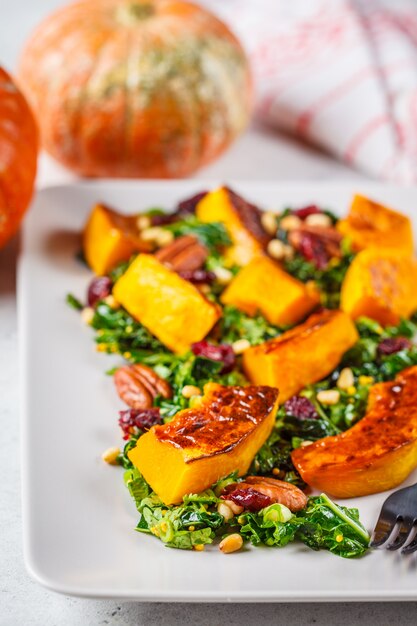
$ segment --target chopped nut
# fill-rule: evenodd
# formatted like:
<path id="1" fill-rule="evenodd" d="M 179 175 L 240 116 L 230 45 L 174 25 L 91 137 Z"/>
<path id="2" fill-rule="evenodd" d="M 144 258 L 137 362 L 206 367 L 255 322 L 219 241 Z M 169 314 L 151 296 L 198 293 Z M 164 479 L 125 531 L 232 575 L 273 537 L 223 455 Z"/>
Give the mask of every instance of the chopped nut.
<path id="1" fill-rule="evenodd" d="M 317 226 L 328 227 L 332 226 L 332 222 L 331 218 L 327 215 L 323 213 L 315 213 L 317 214 L 312 214 L 308 216 L 305 220 L 305 223 L 310 226 Z"/>
<path id="2" fill-rule="evenodd" d="M 323 390 L 317 393 L 317 399 L 321 404 L 328 405 L 333 405 L 338 403 L 340 399 L 340 392 L 335 389 L 329 390 Z"/>
<path id="3" fill-rule="evenodd" d="M 243 540 L 241 535 L 237 533 L 232 533 L 234 534 L 229 535 L 222 540 L 219 545 L 219 549 L 226 554 L 231 553 L 237 551 L 241 549 L 243 545 Z"/>
<path id="4" fill-rule="evenodd" d="M 273 258 L 279 260 L 285 258 L 286 250 L 287 246 L 283 242 L 278 239 L 273 239 L 268 243 L 267 250 L 268 254 Z"/>
<path id="5" fill-rule="evenodd" d="M 81 312 L 81 316 L 82 320 L 85 324 L 90 325 L 94 317 L 94 309 L 90 307 L 84 307 Z"/>
<path id="6" fill-rule="evenodd" d="M 214 273 L 219 283 L 224 285 L 229 283 L 232 279 L 233 275 L 231 271 L 227 269 L 222 267 L 218 267 L 213 270 Z"/>
<path id="7" fill-rule="evenodd" d="M 271 211 L 266 211 L 261 213 L 261 223 L 264 229 L 267 233 L 271 235 L 275 235 L 277 230 L 277 216 Z"/>
<path id="8" fill-rule="evenodd" d="M 174 240 L 174 236 L 172 232 L 168 230 L 164 229 L 160 227 L 152 227 L 144 229 L 141 233 L 141 239 L 144 241 L 148 241 L 152 242 L 161 247 L 170 243 Z"/>
<path id="9" fill-rule="evenodd" d="M 230 507 L 224 502 L 220 502 L 217 507 L 217 510 L 219 514 L 223 516 L 226 522 L 230 520 L 234 515 L 234 514 Z"/>
<path id="10" fill-rule="evenodd" d="M 192 385 L 185 385 L 182 390 L 182 396 L 186 398 L 190 398 L 193 396 L 200 396 L 201 394 L 201 390 L 199 387 Z"/>
<path id="11" fill-rule="evenodd" d="M 347 367 L 341 370 L 339 377 L 337 381 L 337 386 L 339 389 L 346 390 L 350 387 L 354 385 L 354 376 L 352 371 L 351 368 Z"/>
<path id="12" fill-rule="evenodd" d="M 119 306 L 118 302 L 117 302 L 112 294 L 111 294 L 106 297 L 103 300 L 110 308 L 117 309 Z"/>
<path id="13" fill-rule="evenodd" d="M 138 229 L 142 231 L 151 227 L 152 222 L 150 217 L 145 215 L 139 215 L 136 222 Z"/>
<path id="14" fill-rule="evenodd" d="M 108 448 L 104 453 L 103 451 L 102 457 L 103 461 L 104 461 L 109 464 L 116 464 L 117 459 L 120 453 L 120 449 L 117 447 L 110 447 L 112 448 Z"/>
<path id="15" fill-rule="evenodd" d="M 233 350 L 236 355 L 241 354 L 251 346 L 250 342 L 246 339 L 243 338 L 234 342 L 232 345 Z"/>
<path id="16" fill-rule="evenodd" d="M 230 508 L 235 515 L 238 515 L 243 512 L 244 509 L 245 508 L 235 503 L 231 500 L 224 500 L 225 504 Z"/>
<path id="17" fill-rule="evenodd" d="M 155 255 L 158 260 L 177 272 L 186 271 L 193 271 L 202 268 L 203 265 L 209 253 L 207 247 L 200 242 L 197 237 L 190 235 L 185 235 L 177 238 L 162 247 Z M 169 232 L 163 230 L 164 233 Z"/>
<path id="18" fill-rule="evenodd" d="M 284 230 L 293 230 L 299 228 L 302 223 L 302 222 L 298 216 L 294 215 L 288 215 L 284 217 L 283 217 L 280 222 L 280 227 Z"/>
<path id="19" fill-rule="evenodd" d="M 160 395 L 166 399 L 172 397 L 172 391 L 171 387 L 167 381 L 159 376 L 152 368 L 142 364 L 133 364 L 120 367 L 114 372 L 114 382 L 120 398 L 130 407 L 137 410 L 151 408 L 156 397 Z"/>

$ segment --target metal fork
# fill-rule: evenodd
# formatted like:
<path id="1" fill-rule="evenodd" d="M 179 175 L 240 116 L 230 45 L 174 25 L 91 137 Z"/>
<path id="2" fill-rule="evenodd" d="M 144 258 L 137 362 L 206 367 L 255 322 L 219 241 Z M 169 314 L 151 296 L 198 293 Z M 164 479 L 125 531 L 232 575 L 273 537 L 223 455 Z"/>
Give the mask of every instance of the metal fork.
<path id="1" fill-rule="evenodd" d="M 401 548 L 401 554 L 410 554 L 417 551 L 417 483 L 412 486 L 400 489 L 389 496 L 385 501 L 382 508 L 369 545 L 374 548 L 379 548 L 383 547 L 389 550 L 397 550 Z"/>

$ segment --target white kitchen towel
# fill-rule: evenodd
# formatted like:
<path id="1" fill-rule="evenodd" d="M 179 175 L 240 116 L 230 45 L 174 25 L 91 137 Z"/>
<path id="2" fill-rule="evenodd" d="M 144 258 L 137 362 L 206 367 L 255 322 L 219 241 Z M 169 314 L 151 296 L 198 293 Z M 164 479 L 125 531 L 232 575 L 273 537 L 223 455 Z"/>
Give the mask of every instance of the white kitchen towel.
<path id="1" fill-rule="evenodd" d="M 246 48 L 252 65 L 255 85 L 256 115 L 267 124 L 281 129 L 319 146 L 348 163 L 377 178 L 406 183 L 417 183 L 417 0 L 201 0 L 204 4 L 227 22 Z"/>

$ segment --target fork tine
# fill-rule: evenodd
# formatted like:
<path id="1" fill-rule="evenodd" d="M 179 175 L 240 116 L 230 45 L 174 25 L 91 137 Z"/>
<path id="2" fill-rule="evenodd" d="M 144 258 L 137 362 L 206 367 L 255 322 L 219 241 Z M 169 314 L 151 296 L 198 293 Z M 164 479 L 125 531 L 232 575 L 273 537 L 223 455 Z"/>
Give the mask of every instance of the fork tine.
<path id="1" fill-rule="evenodd" d="M 413 536 L 411 541 L 410 541 L 402 548 L 401 552 L 403 555 L 407 555 L 412 553 L 416 551 L 417 549 L 417 531 L 416 520 L 415 521 L 414 519 L 413 528 L 410 534 L 410 538 L 412 536 L 412 532 L 414 529 L 414 536 Z"/>
<path id="2" fill-rule="evenodd" d="M 408 518 L 410 519 L 405 519 L 400 522 L 397 534 L 393 541 L 390 541 L 386 548 L 391 551 L 397 550 L 404 546 L 413 530 L 413 518 Z"/>
<path id="3" fill-rule="evenodd" d="M 389 540 L 396 539 L 398 532 L 394 535 L 393 534 L 394 530 L 400 531 L 396 528 L 397 516 L 389 512 L 382 510 L 374 530 L 370 544 L 370 547 L 375 548 L 381 547 Z"/>

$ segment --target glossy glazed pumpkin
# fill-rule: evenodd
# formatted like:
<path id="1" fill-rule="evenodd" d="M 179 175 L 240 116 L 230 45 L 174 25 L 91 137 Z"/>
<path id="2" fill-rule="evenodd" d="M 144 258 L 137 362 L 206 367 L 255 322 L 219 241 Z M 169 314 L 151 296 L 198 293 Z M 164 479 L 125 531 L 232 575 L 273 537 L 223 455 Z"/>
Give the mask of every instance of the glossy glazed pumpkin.
<path id="1" fill-rule="evenodd" d="M 40 113 L 39 120 L 44 147 L 58 160 L 81 175 L 90 176 L 170 178 L 185 176 L 217 157 L 246 126 L 250 111 L 251 89 L 247 59 L 238 41 L 223 23 L 204 9 L 183 1 L 165 0 L 81 0 L 54 13 L 37 28 L 23 54 L 20 69 L 20 77 L 34 109 Z"/>
<path id="2" fill-rule="evenodd" d="M 15 85 L 11 77 L 0 67 L 0 247 L 15 233 L 28 206 L 33 192 L 36 170 L 38 146 L 38 135 L 35 121 L 31 111 L 26 101 Z"/>
<path id="3" fill-rule="evenodd" d="M 186 493 L 199 493 L 221 478 L 236 470 L 240 476 L 246 473 L 254 456 L 270 434 L 273 427 L 278 406 L 279 389 L 263 386 L 227 387 L 214 383 L 207 383 L 204 388 L 204 395 L 197 407 L 181 410 L 170 423 L 153 427 L 139 439 L 135 447 L 129 453 L 129 457 L 165 504 L 179 503 Z"/>

